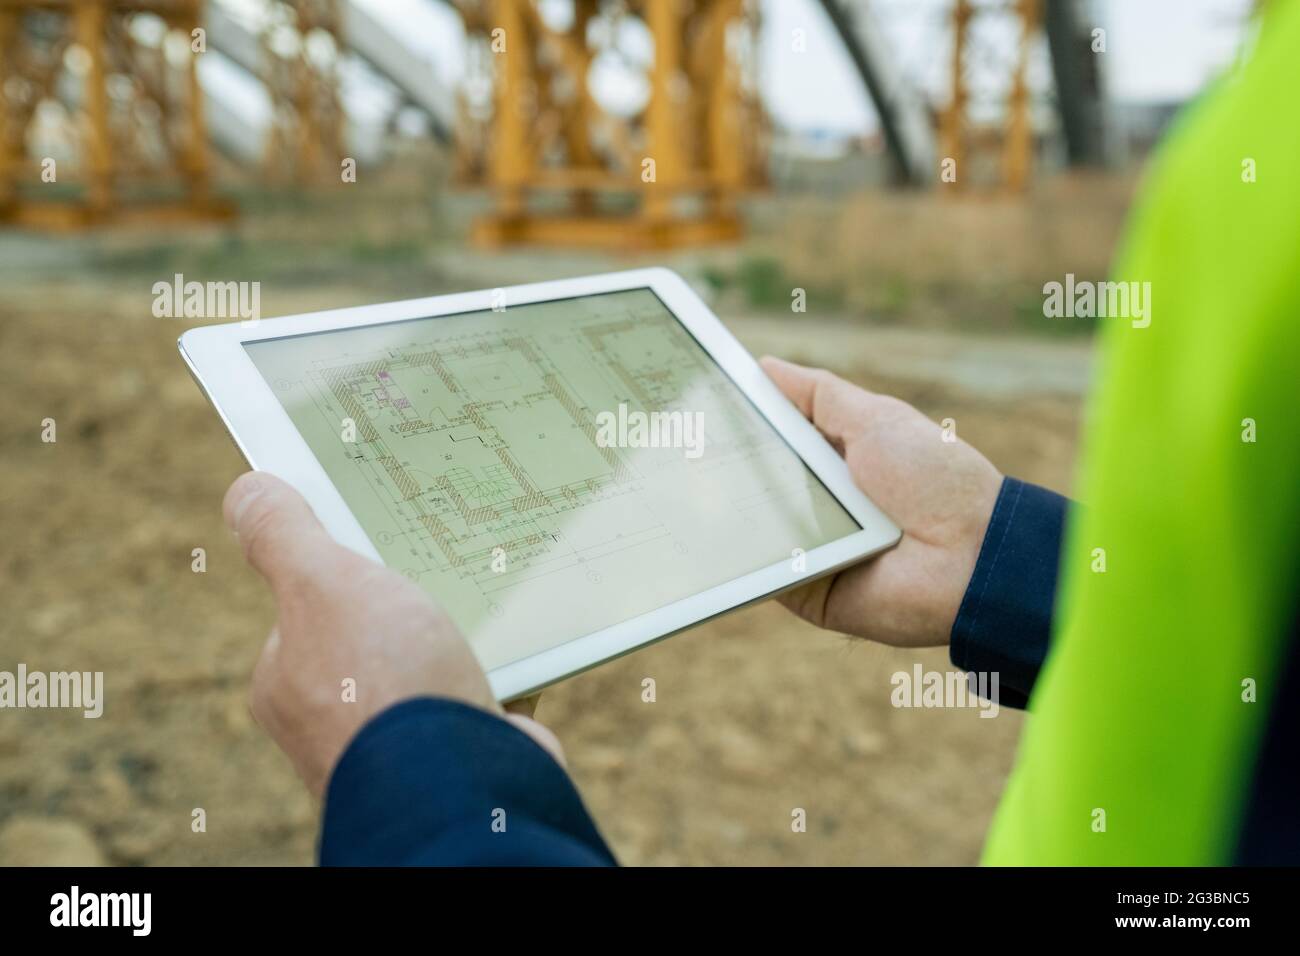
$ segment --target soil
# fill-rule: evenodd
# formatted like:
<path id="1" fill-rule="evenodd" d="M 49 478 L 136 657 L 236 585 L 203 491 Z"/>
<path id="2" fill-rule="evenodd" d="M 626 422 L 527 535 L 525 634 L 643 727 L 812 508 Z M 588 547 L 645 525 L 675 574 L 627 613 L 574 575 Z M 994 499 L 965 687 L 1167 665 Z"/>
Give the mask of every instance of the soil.
<path id="1" fill-rule="evenodd" d="M 39 239 L 0 235 L 0 594 L 0 669 L 105 671 L 106 706 L 98 721 L 67 711 L 0 711 L 0 863 L 41 859 L 129 864 L 311 864 L 320 810 L 247 712 L 248 675 L 273 619 L 273 604 L 220 522 L 219 500 L 244 463 L 177 356 L 175 340 L 185 323 L 151 317 L 149 289 L 191 262 L 151 254 L 168 243 L 153 236 L 108 258 L 93 241 Z M 770 602 L 719 619 L 547 690 L 537 713 L 563 740 L 576 783 L 619 858 L 627 864 L 973 864 L 1010 767 L 1024 717 L 1007 709 L 990 721 L 973 710 L 901 710 L 890 706 L 890 675 L 919 661 L 927 670 L 948 668 L 945 650 L 899 651 L 816 631 Z M 721 315 L 750 349 L 824 365 L 861 384 L 898 395 L 936 419 L 955 418 L 960 433 L 1009 473 L 1068 492 L 1091 351 L 1088 340 L 876 324 L 850 313 L 757 311 L 732 305 Z M 262 296 L 266 315 L 517 281 L 536 273 L 573 274 L 625 265 L 611 259 L 483 257 L 418 253 L 400 266 L 350 270 L 302 256 Z M 223 254 L 225 238 L 186 238 L 194 256 Z M 206 573 L 191 571 L 192 549 L 206 548 Z M 40 441 L 44 418 L 56 420 L 57 442 Z M 643 678 L 656 681 L 657 701 L 642 702 Z M 206 813 L 206 833 L 190 828 L 195 807 Z M 791 830 L 796 808 L 806 811 L 806 833 Z"/>

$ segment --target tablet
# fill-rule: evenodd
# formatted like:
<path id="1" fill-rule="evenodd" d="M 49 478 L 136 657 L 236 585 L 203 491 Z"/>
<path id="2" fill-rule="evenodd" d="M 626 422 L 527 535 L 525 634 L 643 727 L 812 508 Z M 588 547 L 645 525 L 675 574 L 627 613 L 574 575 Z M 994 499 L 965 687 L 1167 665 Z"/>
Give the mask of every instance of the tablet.
<path id="1" fill-rule="evenodd" d="M 271 472 L 297 488 L 337 541 L 408 576 L 429 592 L 464 632 L 500 700 L 513 699 L 728 611 L 854 563 L 897 542 L 900 530 L 853 484 L 843 460 L 764 374 L 759 366 L 679 275 L 664 269 L 648 269 L 188 330 L 178 340 L 181 354 L 252 468 Z"/>

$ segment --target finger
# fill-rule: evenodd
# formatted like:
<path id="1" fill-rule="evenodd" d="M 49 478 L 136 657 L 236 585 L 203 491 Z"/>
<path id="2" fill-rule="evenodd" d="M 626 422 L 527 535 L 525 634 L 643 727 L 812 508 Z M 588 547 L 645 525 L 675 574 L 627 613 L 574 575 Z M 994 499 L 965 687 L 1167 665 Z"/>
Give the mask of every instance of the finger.
<path id="1" fill-rule="evenodd" d="M 842 447 L 845 438 L 860 428 L 868 412 L 867 404 L 871 394 L 824 369 L 814 369 L 769 356 L 765 356 L 759 361 L 765 372 L 798 409 L 807 418 L 831 441 Z"/>
<path id="2" fill-rule="evenodd" d="M 250 712 L 257 723 L 269 732 L 269 706 L 274 698 L 276 663 L 280 647 L 280 635 L 278 626 L 272 629 L 255 665 L 251 679 L 250 702 Z"/>
<path id="3" fill-rule="evenodd" d="M 505 704 L 503 709 L 508 713 L 531 718 L 535 715 L 536 709 L 540 701 L 541 693 L 536 694 L 514 700 Z"/>
<path id="4" fill-rule="evenodd" d="M 223 510 L 225 520 L 240 542 L 246 559 L 278 592 L 283 588 L 321 573 L 323 561 L 343 550 L 326 532 L 303 497 L 284 481 L 264 472 L 249 472 L 237 478 L 225 496 Z"/>

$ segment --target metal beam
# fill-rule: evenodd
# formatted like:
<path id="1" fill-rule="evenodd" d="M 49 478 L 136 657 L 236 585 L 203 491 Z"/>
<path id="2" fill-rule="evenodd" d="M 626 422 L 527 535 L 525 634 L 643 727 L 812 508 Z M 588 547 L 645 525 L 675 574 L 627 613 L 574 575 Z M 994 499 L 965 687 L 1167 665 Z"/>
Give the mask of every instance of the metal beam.
<path id="1" fill-rule="evenodd" d="M 414 105 L 428 117 L 435 136 L 441 142 L 449 142 L 455 125 L 456 108 L 454 94 L 440 83 L 432 63 L 414 52 L 381 22 L 354 2 L 344 2 L 342 11 L 344 47 L 358 56 L 399 91 L 404 100 Z M 209 3 L 205 24 L 211 45 L 254 76 L 262 75 L 262 45 L 256 33 L 226 11 L 220 3 Z"/>
<path id="2" fill-rule="evenodd" d="M 886 144 L 899 180 L 914 185 L 929 185 L 937 180 L 935 136 L 924 100 L 908 84 L 894 63 L 886 40 L 876 24 L 868 3 L 863 0 L 821 0 L 822 5 L 841 39 L 877 110 Z"/>
<path id="3" fill-rule="evenodd" d="M 1104 130 L 1097 56 L 1089 51 L 1090 33 L 1083 24 L 1075 0 L 1046 0 L 1045 24 L 1053 67 L 1059 113 L 1065 137 L 1069 162 L 1077 166 L 1100 166 L 1105 160 Z"/>
<path id="4" fill-rule="evenodd" d="M 343 12 L 344 39 L 347 47 L 360 56 L 377 72 L 395 86 L 408 101 L 424 112 L 431 122 L 434 134 L 442 142 L 449 142 L 456 124 L 456 103 L 454 94 L 441 84 L 432 63 L 410 49 L 398 36 L 356 3 L 345 2 Z"/>

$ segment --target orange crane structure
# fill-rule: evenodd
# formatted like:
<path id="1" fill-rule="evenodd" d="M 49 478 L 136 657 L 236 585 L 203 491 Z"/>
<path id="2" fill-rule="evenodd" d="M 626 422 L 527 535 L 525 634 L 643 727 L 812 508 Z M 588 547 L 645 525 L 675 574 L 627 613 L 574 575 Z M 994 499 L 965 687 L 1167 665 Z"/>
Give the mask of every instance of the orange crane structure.
<path id="1" fill-rule="evenodd" d="M 494 210 L 476 224 L 475 239 L 487 245 L 521 242 L 657 248 L 738 238 L 742 227 L 734 204 L 743 191 L 764 183 L 765 123 L 756 88 L 757 4 L 751 0 L 575 0 L 568 24 L 550 24 L 534 0 L 457 0 L 471 44 L 470 64 L 477 73 L 464 88 L 487 93 L 481 100 L 464 102 L 458 139 L 459 168 L 465 180 L 487 184 L 494 196 Z M 644 99 L 623 116 L 599 101 L 592 72 L 602 58 L 617 58 L 642 80 Z M 648 60 L 637 63 L 623 39 L 651 36 Z"/>
<path id="2" fill-rule="evenodd" d="M 238 20 L 217 0 L 0 0 L 0 222 L 75 227 L 113 221 L 222 218 L 233 211 L 212 194 L 205 95 L 196 66 L 208 43 L 262 86 L 270 105 L 270 124 L 257 138 L 269 163 L 260 178 L 301 185 L 338 180 L 349 125 L 339 96 L 341 58 L 355 54 L 429 117 L 435 137 L 452 137 L 459 181 L 487 189 L 492 208 L 474 224 L 474 239 L 488 247 L 512 243 L 657 248 L 737 238 L 741 233 L 740 199 L 765 185 L 770 127 L 758 91 L 760 0 L 422 0 L 450 5 L 464 25 L 467 69 L 454 100 L 424 62 L 366 6 L 353 0 L 244 0 L 259 16 Z M 949 0 L 950 97 L 932 105 L 896 64 L 873 0 L 819 0 L 874 104 L 897 182 L 923 186 L 940 182 L 940 161 L 953 158 L 964 170 L 958 180 L 1023 188 L 1030 178 L 1036 144 L 1027 64 L 1044 35 L 1044 6 L 1055 60 L 1077 50 L 1076 0 Z M 981 97 L 973 68 L 979 23 L 994 16 L 1014 17 L 1018 38 L 1014 57 L 995 51 L 1005 77 L 991 115 L 973 116 Z M 1065 111 L 1065 133 L 1086 144 L 1096 123 L 1085 110 Z M 992 175 L 965 177 L 966 160 L 988 152 L 992 142 L 1000 158 Z M 235 131 L 247 165 L 250 140 Z"/>
<path id="3" fill-rule="evenodd" d="M 341 160 L 346 156 L 345 141 L 346 118 L 340 101 L 337 68 L 344 35 L 341 0 L 282 0 L 268 5 L 269 17 L 259 34 L 260 56 L 256 71 L 272 100 L 272 119 L 265 156 L 268 178 L 273 182 L 290 183 L 339 182 Z"/>
<path id="4" fill-rule="evenodd" d="M 958 169 L 966 169 L 977 153 L 998 153 L 997 169 L 985 178 L 1015 192 L 1027 187 L 1033 166 L 1034 144 L 1028 71 L 1032 44 L 1042 36 L 1042 0 L 1005 0 L 981 3 L 974 0 L 954 0 L 950 18 L 952 39 L 949 101 L 939 115 L 939 141 L 944 158 L 954 161 Z M 1002 82 L 994 104 L 988 104 L 989 94 L 985 92 L 983 106 L 993 108 L 997 123 L 978 125 L 972 119 L 972 85 L 980 50 L 972 38 L 973 26 L 999 15 L 1011 21 L 1017 30 L 1015 52 L 993 80 Z M 972 179 L 962 174 L 954 182 L 959 187 L 965 187 Z M 982 57 L 986 73 L 988 57 Z"/>
<path id="5" fill-rule="evenodd" d="M 193 52 L 202 42 L 200 0 L 0 0 L 0 222 L 72 229 L 106 221 L 225 218 L 233 208 L 212 196 L 206 129 Z M 34 132 L 40 109 L 59 114 L 43 125 L 47 141 L 37 141 Z"/>

